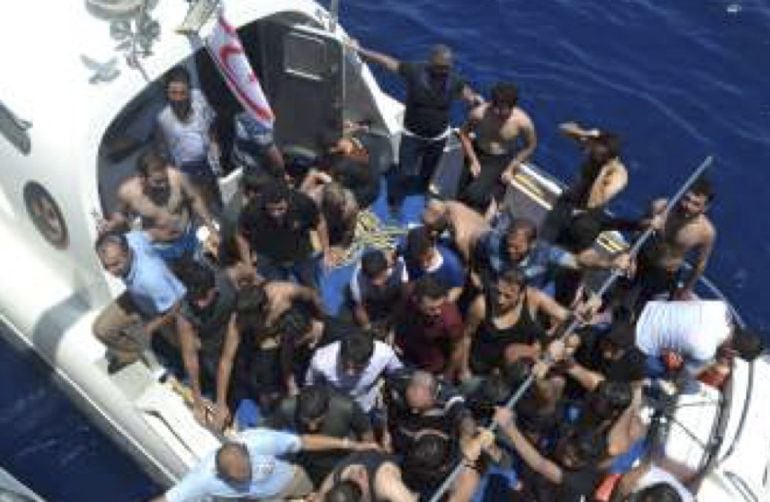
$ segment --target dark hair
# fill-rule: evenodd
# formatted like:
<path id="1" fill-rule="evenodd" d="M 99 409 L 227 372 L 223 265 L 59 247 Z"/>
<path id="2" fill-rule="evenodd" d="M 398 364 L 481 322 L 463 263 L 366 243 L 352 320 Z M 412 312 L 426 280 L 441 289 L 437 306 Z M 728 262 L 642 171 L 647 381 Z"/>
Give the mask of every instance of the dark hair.
<path id="1" fill-rule="evenodd" d="M 189 88 L 191 81 L 190 72 L 183 66 L 179 65 L 172 68 L 166 73 L 165 80 L 165 86 L 168 87 L 171 83 L 178 82 L 185 83 Z"/>
<path id="2" fill-rule="evenodd" d="M 434 481 L 442 477 L 446 468 L 447 461 L 451 451 L 447 439 L 436 433 L 423 433 L 416 441 L 412 443 L 409 449 L 405 452 L 403 462 L 403 472 L 413 479 L 414 477 L 422 483 Z"/>
<path id="3" fill-rule="evenodd" d="M 516 286 L 521 289 L 525 288 L 527 284 L 527 278 L 525 274 L 520 270 L 516 268 L 512 268 L 505 271 L 499 276 L 499 280 L 509 285 Z"/>
<path id="4" fill-rule="evenodd" d="M 491 90 L 491 99 L 493 106 L 496 104 L 501 104 L 506 105 L 512 108 L 515 107 L 518 102 L 518 89 L 514 84 L 505 82 L 497 82 Z"/>
<path id="5" fill-rule="evenodd" d="M 603 338 L 604 339 L 618 349 L 631 349 L 635 344 L 635 329 L 634 324 L 628 321 L 614 322 L 610 330 Z"/>
<path id="6" fill-rule="evenodd" d="M 277 330 L 291 339 L 296 339 L 303 336 L 308 333 L 312 326 L 312 318 L 305 308 L 294 306 L 282 314 L 277 322 Z"/>
<path id="7" fill-rule="evenodd" d="M 116 231 L 108 231 L 98 236 L 98 237 L 93 247 L 98 254 L 102 249 L 108 245 L 117 245 L 124 252 L 128 252 L 129 248 L 128 241 L 124 233 Z"/>
<path id="8" fill-rule="evenodd" d="M 495 411 L 495 407 L 503 405 L 508 399 L 513 389 L 506 378 L 498 374 L 492 374 L 483 378 L 480 387 L 469 396 L 468 405 L 475 419 L 481 421 L 491 418 Z"/>
<path id="9" fill-rule="evenodd" d="M 177 268 L 177 275 L 187 289 L 186 298 L 191 301 L 195 301 L 204 297 L 211 289 L 215 287 L 215 274 L 212 269 L 204 265 L 194 261 L 186 261 Z"/>
<path id="10" fill-rule="evenodd" d="M 239 331 L 242 331 L 261 327 L 264 319 L 264 310 L 267 305 L 268 301 L 267 295 L 263 287 L 259 285 L 249 285 L 239 290 L 236 305 L 236 320 Z"/>
<path id="11" fill-rule="evenodd" d="M 245 445 L 238 442 L 227 442 L 218 449 L 215 455 L 215 465 L 218 476 L 228 482 L 237 481 L 229 477 L 223 464 L 224 460 L 223 459 L 227 453 L 241 455 L 248 460 L 249 455 Z"/>
<path id="12" fill-rule="evenodd" d="M 524 218 L 514 218 L 511 222 L 506 232 L 506 239 L 512 238 L 517 233 L 521 232 L 525 233 L 529 242 L 536 240 L 538 233 L 536 224 L 531 220 Z"/>
<path id="13" fill-rule="evenodd" d="M 160 171 L 166 168 L 167 164 L 166 158 L 154 148 L 150 148 L 141 154 L 136 163 L 136 170 L 141 176 L 146 177 L 152 172 Z"/>
<path id="14" fill-rule="evenodd" d="M 350 363 L 357 367 L 365 366 L 369 361 L 374 351 L 374 341 L 373 337 L 370 333 L 362 331 L 356 331 L 341 340 L 340 353 L 340 357 L 343 363 Z"/>
<path id="15" fill-rule="evenodd" d="M 434 247 L 435 243 L 433 236 L 427 228 L 422 226 L 411 229 L 407 234 L 405 254 L 408 259 L 417 261 L 424 254 L 429 250 Z"/>
<path id="16" fill-rule="evenodd" d="M 287 184 L 281 180 L 272 179 L 264 184 L 262 188 L 262 194 L 263 204 L 275 204 L 288 200 L 290 195 L 290 190 Z"/>
<path id="17" fill-rule="evenodd" d="M 689 191 L 690 191 L 700 196 L 705 196 L 708 203 L 712 202 L 716 194 L 715 194 L 712 183 L 707 177 L 701 176 L 690 186 Z"/>
<path id="18" fill-rule="evenodd" d="M 589 398 L 585 403 L 590 406 L 590 412 L 593 417 L 603 420 L 614 419 L 630 405 L 633 397 L 633 392 L 630 382 L 603 380 L 591 393 Z"/>
<path id="19" fill-rule="evenodd" d="M 363 498 L 363 494 L 361 488 L 354 482 L 350 480 L 343 480 L 341 481 L 337 481 L 327 493 L 324 498 L 324 502 L 360 502 Z"/>
<path id="20" fill-rule="evenodd" d="M 660 482 L 644 488 L 638 492 L 633 494 L 626 499 L 627 500 L 635 502 L 681 502 L 682 499 L 677 490 L 670 484 L 666 482 Z"/>
<path id="21" fill-rule="evenodd" d="M 373 250 L 365 251 L 361 259 L 361 271 L 367 278 L 371 279 L 379 275 L 388 269 L 388 261 L 383 251 L 375 249 Z"/>
<path id="22" fill-rule="evenodd" d="M 578 465 L 571 468 L 576 470 L 599 461 L 605 454 L 607 447 L 606 435 L 602 432 L 583 428 L 577 428 L 570 433 L 565 439 L 567 448 L 568 446 L 574 455 Z"/>
<path id="23" fill-rule="evenodd" d="M 735 327 L 731 342 L 732 348 L 737 352 L 738 356 L 747 361 L 751 362 L 761 354 L 764 349 L 762 339 L 758 332 L 751 329 Z"/>
<path id="24" fill-rule="evenodd" d="M 453 55 L 451 48 L 444 44 L 436 44 L 431 47 L 430 51 L 430 55 L 431 59 L 436 57 L 440 57 L 452 59 Z"/>
<path id="25" fill-rule="evenodd" d="M 425 275 L 414 282 L 414 297 L 418 299 L 427 298 L 435 300 L 445 297 L 447 293 L 446 288 L 437 279 L 430 275 Z"/>
<path id="26" fill-rule="evenodd" d="M 249 172 L 250 173 L 244 173 L 241 179 L 241 187 L 244 192 L 251 192 L 262 193 L 266 185 L 268 185 L 273 178 L 269 175 L 266 174 Z"/>
<path id="27" fill-rule="evenodd" d="M 589 138 L 587 144 L 589 155 L 594 164 L 601 166 L 613 159 L 619 157 L 621 144 L 620 137 L 616 134 L 611 132 L 601 131 L 598 136 Z"/>
<path id="28" fill-rule="evenodd" d="M 328 390 L 325 386 L 319 385 L 312 385 L 302 389 L 297 398 L 296 415 L 299 420 L 315 420 L 325 415 L 328 410 L 330 397 Z"/>

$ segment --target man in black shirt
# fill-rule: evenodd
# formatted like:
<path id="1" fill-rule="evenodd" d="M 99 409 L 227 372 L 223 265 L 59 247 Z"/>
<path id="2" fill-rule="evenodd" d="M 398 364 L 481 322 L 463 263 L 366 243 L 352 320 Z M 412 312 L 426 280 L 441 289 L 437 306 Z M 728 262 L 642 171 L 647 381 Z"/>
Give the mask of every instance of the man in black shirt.
<path id="1" fill-rule="evenodd" d="M 187 288 L 187 293 L 181 303 L 176 322 L 184 365 L 189 377 L 193 400 L 193 409 L 196 419 L 203 421 L 204 415 L 201 387 L 201 370 L 208 387 L 213 387 L 219 361 L 226 334 L 234 314 L 237 297 L 237 292 L 235 283 L 225 270 L 216 273 L 207 267 L 196 262 L 190 262 L 180 269 L 180 278 Z"/>
<path id="2" fill-rule="evenodd" d="M 554 460 L 545 457 L 518 429 L 514 414 L 510 409 L 500 407 L 493 417 L 501 431 L 509 440 L 525 466 L 522 472 L 525 490 L 532 494 L 531 500 L 542 502 L 550 501 L 569 502 L 577 502 L 590 499 L 603 474 L 598 465 L 606 449 L 606 444 L 601 435 L 591 431 L 579 431 L 558 441 L 554 454 Z"/>
<path id="3" fill-rule="evenodd" d="M 302 193 L 290 189 L 284 182 L 276 180 L 264 187 L 261 197 L 250 202 L 244 208 L 239 221 L 240 232 L 239 239 L 239 250 L 242 262 L 251 263 L 254 258 L 259 272 L 268 280 L 288 280 L 293 277 L 306 286 L 318 287 L 317 266 L 313 254 L 310 231 L 316 230 L 324 256 L 324 261 L 328 263 L 331 259 L 327 226 L 326 222 L 312 199 Z"/>
<path id="4" fill-rule="evenodd" d="M 374 442 L 374 437 L 369 419 L 357 403 L 347 396 L 335 392 L 325 385 L 313 385 L 302 389 L 299 395 L 284 399 L 273 414 L 267 418 L 263 425 L 277 429 L 289 429 L 299 434 L 321 434 L 338 438 L 347 438 L 365 442 Z M 341 450 L 318 452 L 301 452 L 298 457 L 298 463 L 303 466 L 316 486 L 320 485 L 324 478 L 348 452 Z"/>
<path id="5" fill-rule="evenodd" d="M 450 132 L 449 125 L 450 112 L 453 101 L 461 99 L 472 105 L 483 101 L 453 69 L 453 52 L 445 45 L 437 45 L 432 48 L 427 62 L 402 62 L 389 56 L 362 48 L 354 41 L 349 45 L 365 59 L 375 63 L 398 75 L 406 82 L 406 93 L 404 122 L 399 151 L 399 165 L 388 182 L 388 202 L 392 211 L 398 211 L 412 179 L 419 179 L 419 191 L 425 190 L 441 157 L 445 144 Z"/>

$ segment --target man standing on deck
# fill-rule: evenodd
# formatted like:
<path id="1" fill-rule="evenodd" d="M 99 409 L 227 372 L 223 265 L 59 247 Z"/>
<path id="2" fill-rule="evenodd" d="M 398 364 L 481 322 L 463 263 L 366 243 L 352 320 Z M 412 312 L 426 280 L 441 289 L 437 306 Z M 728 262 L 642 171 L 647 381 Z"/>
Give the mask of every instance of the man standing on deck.
<path id="1" fill-rule="evenodd" d="M 505 192 L 505 187 L 522 163 L 529 159 L 536 148 L 537 140 L 533 123 L 529 116 L 517 106 L 518 100 L 518 89 L 511 83 L 497 83 L 491 91 L 492 99 L 490 103 L 484 103 L 471 110 L 468 121 L 461 131 L 460 136 L 472 180 L 465 190 L 462 198 L 472 207 L 481 213 L 485 212 L 492 201 L 500 202 Z M 523 138 L 523 147 L 519 149 L 517 144 L 519 137 Z M 475 140 L 470 137 L 471 132 L 475 132 Z"/>
<path id="2" fill-rule="evenodd" d="M 410 179 L 418 178 L 421 191 L 425 191 L 440 159 L 449 134 L 449 118 L 452 102 L 461 99 L 472 105 L 482 102 L 482 98 L 474 92 L 460 75 L 453 71 L 453 53 L 447 46 L 437 45 L 432 48 L 427 62 L 402 62 L 389 56 L 362 48 L 354 40 L 348 45 L 366 60 L 377 64 L 402 77 L 406 84 L 405 115 L 399 153 L 399 165 L 388 182 L 388 203 L 392 212 L 397 214 L 406 195 Z"/>
<path id="3" fill-rule="evenodd" d="M 158 116 L 158 141 L 164 146 L 174 164 L 178 166 L 192 181 L 201 192 L 209 208 L 219 210 L 222 204 L 217 178 L 219 148 L 215 139 L 213 129 L 215 113 L 200 90 L 192 88 L 190 74 L 183 66 L 177 66 L 170 70 L 166 78 L 166 96 L 169 103 Z"/>

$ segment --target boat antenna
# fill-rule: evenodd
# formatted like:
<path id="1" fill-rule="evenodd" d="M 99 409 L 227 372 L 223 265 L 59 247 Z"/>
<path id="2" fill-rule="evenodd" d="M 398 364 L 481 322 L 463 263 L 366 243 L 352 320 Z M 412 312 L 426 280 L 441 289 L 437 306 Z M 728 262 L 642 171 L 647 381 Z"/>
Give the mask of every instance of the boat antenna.
<path id="1" fill-rule="evenodd" d="M 695 170 L 675 194 L 668 201 L 662 215 L 667 216 L 693 184 L 713 163 L 713 156 L 708 156 Z M 428 502 L 438 502 L 446 492 L 463 469 L 463 462 L 458 462 L 455 467 L 431 497 Z M 505 405 L 507 409 L 512 409 L 534 382 L 535 376 L 531 371 L 526 379 L 509 398 Z M 651 225 L 639 236 L 628 252 L 630 257 L 634 258 L 642 247 L 654 233 L 654 229 Z M 623 273 L 620 269 L 614 269 L 595 294 L 599 297 L 603 296 Z M 580 317 L 572 315 L 571 320 L 557 340 L 565 340 L 580 324 Z M 486 428 L 493 434 L 497 428 L 496 421 Z M 547 355 L 541 360 L 548 364 L 552 363 Z"/>

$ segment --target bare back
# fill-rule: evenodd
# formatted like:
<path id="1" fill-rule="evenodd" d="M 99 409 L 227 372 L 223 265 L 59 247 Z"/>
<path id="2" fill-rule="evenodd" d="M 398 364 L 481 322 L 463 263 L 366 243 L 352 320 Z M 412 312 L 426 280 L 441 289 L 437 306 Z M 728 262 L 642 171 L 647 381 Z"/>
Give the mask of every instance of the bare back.
<path id="1" fill-rule="evenodd" d="M 454 201 L 445 201 L 447 214 L 456 246 L 466 261 L 470 258 L 470 254 L 474 248 L 480 236 L 486 233 L 490 230 L 490 226 L 483 216 L 462 203 Z"/>

